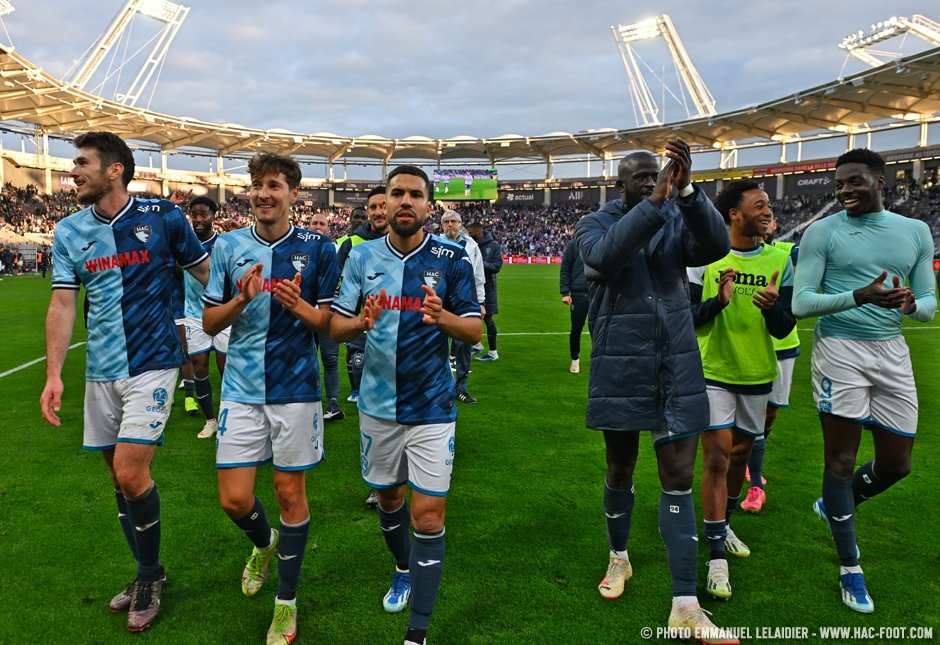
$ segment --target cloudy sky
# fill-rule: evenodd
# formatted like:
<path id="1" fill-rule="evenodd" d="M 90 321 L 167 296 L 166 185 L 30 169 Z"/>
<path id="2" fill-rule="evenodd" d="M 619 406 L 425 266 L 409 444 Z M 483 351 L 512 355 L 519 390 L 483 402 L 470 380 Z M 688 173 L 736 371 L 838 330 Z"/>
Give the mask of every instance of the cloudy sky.
<path id="1" fill-rule="evenodd" d="M 137 104 L 159 112 L 209 121 L 311 133 L 331 132 L 347 136 L 378 134 L 389 137 L 523 134 L 530 135 L 608 127 L 634 127 L 635 121 L 625 72 L 609 26 L 634 22 L 658 13 L 668 13 L 721 112 L 777 98 L 864 69 L 836 46 L 843 37 L 893 15 L 923 14 L 940 22 L 940 5 L 934 0 L 795 2 L 692 1 L 663 0 L 644 12 L 638 3 L 619 0 L 478 0 L 474 2 L 351 0 L 265 0 L 189 0 L 191 10 L 171 48 L 152 101 L 148 92 Z M 105 29 L 125 0 L 12 0 L 16 10 L 2 20 L 19 55 L 61 77 Z M 650 69 L 676 78 L 662 41 L 642 43 L 635 49 Z M 127 49 L 139 48 L 156 30 L 156 22 L 137 18 Z M 909 53 L 927 48 L 920 40 L 911 37 L 886 43 L 882 48 Z M 686 118 L 679 104 L 666 102 L 666 120 Z M 646 74 L 654 96 L 663 94 L 663 83 Z"/>

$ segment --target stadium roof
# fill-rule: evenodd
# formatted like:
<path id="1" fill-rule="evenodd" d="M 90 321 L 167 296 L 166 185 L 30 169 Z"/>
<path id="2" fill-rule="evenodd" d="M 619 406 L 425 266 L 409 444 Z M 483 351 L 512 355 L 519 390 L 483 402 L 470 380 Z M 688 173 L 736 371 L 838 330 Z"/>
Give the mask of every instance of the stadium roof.
<path id="1" fill-rule="evenodd" d="M 770 102 L 718 115 L 647 128 L 587 130 L 575 134 L 559 132 L 536 136 L 506 135 L 490 138 L 467 136 L 439 139 L 417 136 L 393 139 L 375 135 L 351 137 L 327 133 L 305 134 L 280 129 L 262 130 L 234 124 L 216 124 L 189 118 L 166 115 L 113 102 L 76 89 L 51 76 L 10 49 L 0 46 L 0 122 L 13 121 L 34 124 L 50 135 L 109 129 L 125 138 L 155 144 L 164 150 L 197 149 L 228 155 L 268 151 L 311 157 L 332 163 L 340 159 L 478 160 L 493 163 L 513 159 L 545 159 L 588 154 L 603 158 L 639 148 L 661 150 L 668 137 L 680 135 L 698 150 L 732 148 L 746 141 L 784 141 L 821 133 L 846 133 L 856 128 L 864 131 L 868 124 L 895 120 L 940 121 L 940 48 L 936 48 Z"/>

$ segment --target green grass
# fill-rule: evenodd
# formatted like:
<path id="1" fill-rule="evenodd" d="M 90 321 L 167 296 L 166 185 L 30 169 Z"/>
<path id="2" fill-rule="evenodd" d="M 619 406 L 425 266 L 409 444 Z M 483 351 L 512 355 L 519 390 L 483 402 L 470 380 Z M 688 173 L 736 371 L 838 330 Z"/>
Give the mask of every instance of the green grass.
<path id="1" fill-rule="evenodd" d="M 590 340 L 584 335 L 581 375 L 568 374 L 567 313 L 558 296 L 556 266 L 508 266 L 500 273 L 499 362 L 474 364 L 469 386 L 480 405 L 461 406 L 455 467 L 446 523 L 448 550 L 443 582 L 428 640 L 434 643 L 641 643 L 640 628 L 665 626 L 671 588 L 657 521 L 659 489 L 651 443 L 643 438 L 636 476 L 637 496 L 630 547 L 635 574 L 621 600 L 605 602 L 596 591 L 608 558 L 601 503 L 604 462 L 601 435 L 584 428 Z M 250 546 L 217 505 L 212 443 L 195 439 L 202 421 L 184 415 L 179 391 L 163 449 L 158 450 L 154 474 L 163 499 L 163 558 L 169 577 L 161 618 L 153 628 L 137 637 L 126 632 L 123 617 L 109 614 L 105 604 L 133 576 L 133 566 L 117 522 L 111 487 L 100 455 L 81 451 L 83 347 L 72 351 L 66 365 L 62 429 L 51 428 L 41 419 L 37 401 L 44 382 L 44 362 L 0 378 L 4 399 L 0 464 L 0 643 L 49 641 L 67 643 L 259 643 L 270 621 L 276 577 L 254 599 L 241 596 L 238 579 Z M 734 530 L 754 550 L 751 558 L 730 562 L 734 598 L 725 604 L 701 597 L 718 625 L 744 627 L 805 626 L 811 634 L 823 626 L 927 626 L 940 630 L 939 519 L 931 498 L 940 487 L 937 463 L 940 386 L 940 322 L 912 326 L 906 337 L 912 350 L 920 398 L 921 420 L 911 476 L 860 509 L 857 523 L 863 564 L 877 610 L 867 617 L 844 608 L 837 592 L 837 560 L 826 528 L 809 509 L 821 489 L 822 449 L 808 379 L 811 332 L 804 330 L 790 407 L 782 412 L 767 450 L 768 504 L 759 516 L 735 515 Z M 307 477 L 313 523 L 300 593 L 300 642 L 401 643 L 408 614 L 387 615 L 380 605 L 393 569 L 374 516 L 362 504 L 367 491 L 359 477 L 357 424 L 352 404 L 342 404 L 351 416 L 326 428 L 327 461 Z M 0 281 L 0 325 L 5 337 L 0 373 L 44 355 L 42 323 L 49 296 L 48 281 L 25 276 Z M 263 470 L 256 487 L 272 518 L 276 518 L 270 470 Z M 871 457 L 871 439 L 864 437 L 859 459 Z M 703 552 L 698 583 L 705 581 Z"/>
<path id="2" fill-rule="evenodd" d="M 471 201 L 482 200 L 495 200 L 497 197 L 497 180 L 477 177 L 472 182 L 469 196 L 465 191 L 465 183 L 464 178 L 452 177 L 447 185 L 447 191 L 443 193 L 445 184 L 442 180 L 435 189 L 434 194 L 435 199 L 447 201 L 460 201 L 467 200 Z"/>

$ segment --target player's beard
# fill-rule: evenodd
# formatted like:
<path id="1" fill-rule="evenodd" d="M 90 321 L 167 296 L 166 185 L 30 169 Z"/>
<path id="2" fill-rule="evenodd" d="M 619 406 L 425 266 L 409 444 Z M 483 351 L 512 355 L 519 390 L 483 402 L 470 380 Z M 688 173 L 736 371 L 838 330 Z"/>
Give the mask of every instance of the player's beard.
<path id="1" fill-rule="evenodd" d="M 80 203 L 88 205 L 97 203 L 111 192 L 113 188 L 109 182 L 103 182 L 99 184 L 88 185 L 92 182 L 87 181 L 82 187 L 87 190 L 78 194 L 77 198 Z"/>
<path id="2" fill-rule="evenodd" d="M 414 219 L 411 223 L 406 224 L 393 217 L 389 219 L 389 224 L 396 234 L 403 238 L 407 238 L 413 236 L 424 227 L 424 221 L 416 217 Z"/>

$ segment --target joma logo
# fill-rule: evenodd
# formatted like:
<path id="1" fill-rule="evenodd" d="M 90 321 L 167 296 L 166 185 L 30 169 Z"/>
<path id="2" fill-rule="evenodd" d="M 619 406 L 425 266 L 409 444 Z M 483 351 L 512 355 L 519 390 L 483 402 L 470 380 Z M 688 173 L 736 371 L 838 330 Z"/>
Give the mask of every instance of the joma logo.
<path id="1" fill-rule="evenodd" d="M 736 272 L 734 280 L 734 285 L 741 285 L 763 287 L 767 286 L 768 282 L 765 276 L 740 272 Z M 715 279 L 716 284 L 720 282 L 720 274 Z"/>

